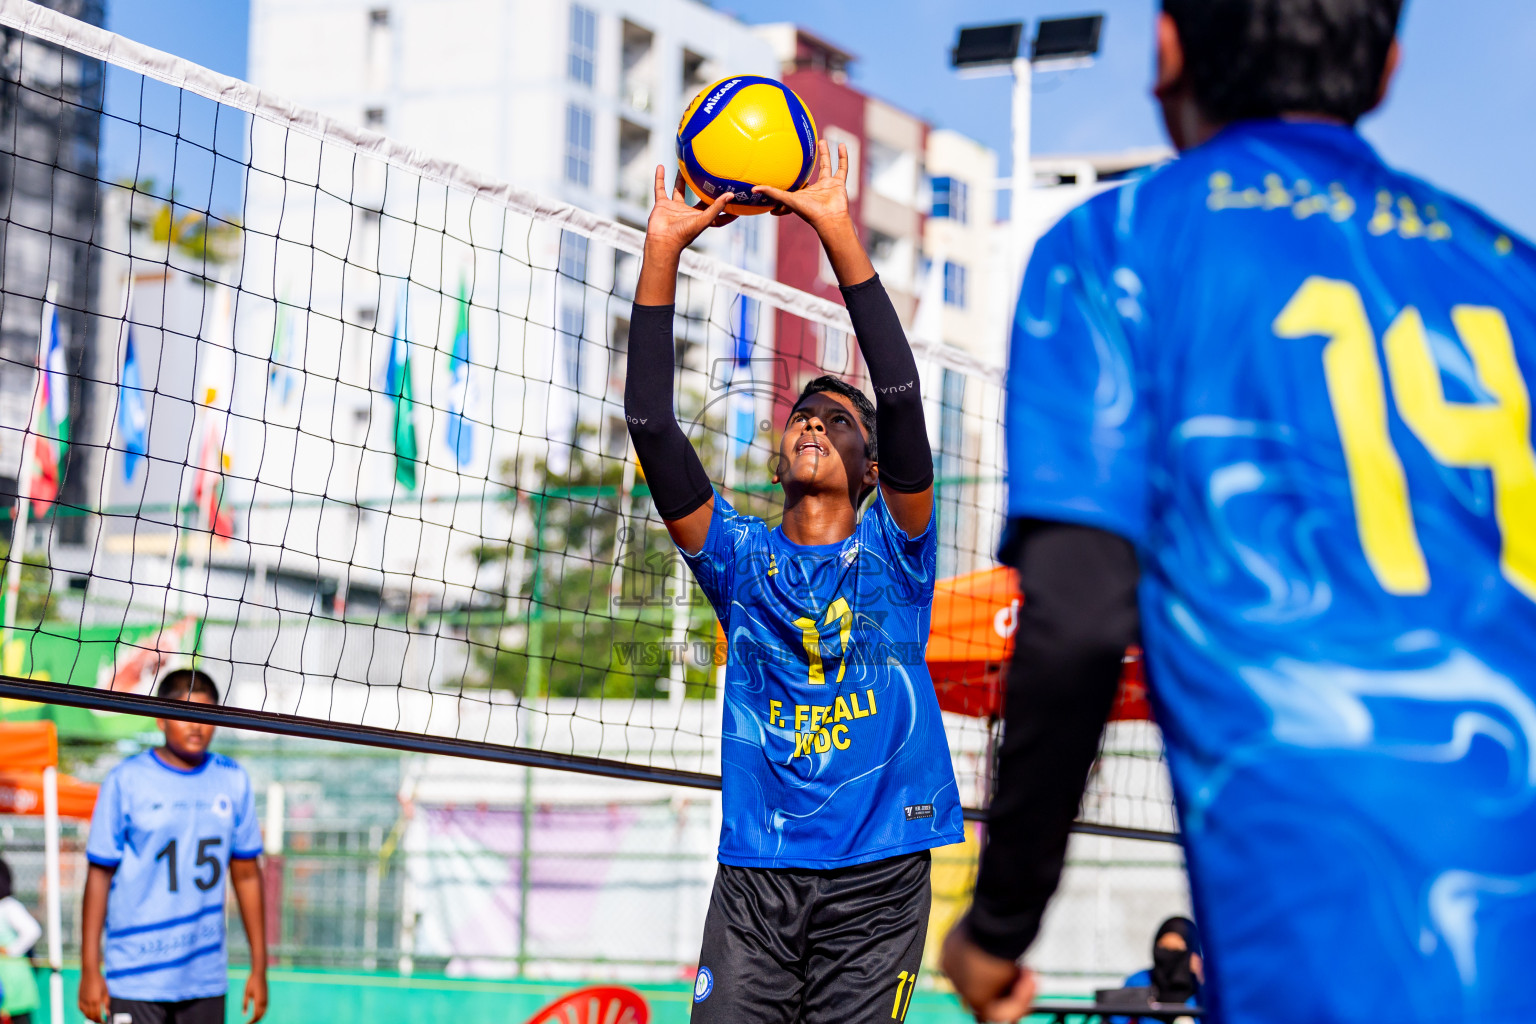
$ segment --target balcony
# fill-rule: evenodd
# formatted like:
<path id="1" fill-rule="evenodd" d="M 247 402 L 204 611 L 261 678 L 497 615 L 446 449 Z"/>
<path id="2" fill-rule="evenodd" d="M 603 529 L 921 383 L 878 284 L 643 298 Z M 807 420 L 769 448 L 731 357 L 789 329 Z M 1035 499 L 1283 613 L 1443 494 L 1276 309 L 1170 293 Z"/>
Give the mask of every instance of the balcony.
<path id="1" fill-rule="evenodd" d="M 617 199 L 648 211 L 652 200 L 654 176 L 654 162 L 651 158 L 651 129 L 622 117 L 619 121 L 619 159 Z"/>
<path id="2" fill-rule="evenodd" d="M 625 19 L 622 24 L 621 77 L 621 98 L 625 106 L 636 113 L 649 114 L 654 107 L 655 73 L 655 58 L 654 33 Z"/>

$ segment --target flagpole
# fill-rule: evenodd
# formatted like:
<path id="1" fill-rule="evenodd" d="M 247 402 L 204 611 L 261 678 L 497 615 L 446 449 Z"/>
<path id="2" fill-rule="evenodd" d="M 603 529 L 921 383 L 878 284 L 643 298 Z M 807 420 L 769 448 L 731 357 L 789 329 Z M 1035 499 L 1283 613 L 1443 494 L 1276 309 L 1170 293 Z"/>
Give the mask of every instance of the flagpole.
<path id="1" fill-rule="evenodd" d="M 34 434 L 37 400 L 35 396 L 30 416 L 34 419 L 23 433 L 23 450 L 17 489 L 17 509 L 13 519 L 13 526 L 8 558 L 3 628 L 0 632 L 0 669 L 8 674 L 13 667 L 19 674 L 20 665 L 11 665 L 9 655 L 18 604 L 23 561 L 25 556 L 30 507 L 30 481 L 34 468 Z M 48 334 L 57 291 L 56 283 L 50 282 L 47 287 L 39 339 L 37 394 L 41 393 Z"/>

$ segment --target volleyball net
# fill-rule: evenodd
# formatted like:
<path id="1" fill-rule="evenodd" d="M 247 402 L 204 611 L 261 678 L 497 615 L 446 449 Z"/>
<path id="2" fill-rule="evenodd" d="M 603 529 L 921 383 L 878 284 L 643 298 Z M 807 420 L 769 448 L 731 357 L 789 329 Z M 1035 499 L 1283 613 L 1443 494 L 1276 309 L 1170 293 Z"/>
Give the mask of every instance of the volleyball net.
<path id="1" fill-rule="evenodd" d="M 1 694 L 101 713 L 150 714 L 165 707 L 147 693 L 167 667 L 199 665 L 229 688 L 221 708 L 177 708 L 177 714 L 233 726 L 706 787 L 717 785 L 725 637 L 658 520 L 628 439 L 621 405 L 629 318 L 643 236 L 637 228 L 505 184 L 22 0 L 0 0 L 3 52 L 0 115 L 0 481 L 12 484 Z M 784 417 L 805 379 L 827 371 L 868 386 L 842 306 L 772 281 L 775 225 L 746 217 L 684 255 L 676 315 L 679 416 L 721 492 L 740 510 L 775 520 L 782 506 L 769 466 Z M 1017 607 L 1010 577 L 992 561 L 1003 504 L 1000 365 L 914 334 L 936 464 L 940 583 L 928 653 L 966 806 L 984 807 L 998 727 L 1000 676 Z M 1160 743 L 1131 682 L 1084 804 L 1085 828 L 1167 837 L 1175 830 Z"/>

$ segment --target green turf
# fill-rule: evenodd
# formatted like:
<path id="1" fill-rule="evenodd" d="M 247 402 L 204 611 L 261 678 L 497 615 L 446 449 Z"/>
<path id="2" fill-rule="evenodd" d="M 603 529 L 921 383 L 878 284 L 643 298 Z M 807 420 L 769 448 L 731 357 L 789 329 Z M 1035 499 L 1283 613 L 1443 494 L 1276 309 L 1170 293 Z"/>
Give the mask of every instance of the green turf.
<path id="1" fill-rule="evenodd" d="M 270 1004 L 267 1019 L 272 1024 L 303 1024 L 308 1021 L 329 1024 L 419 1024 L 423 1021 L 439 1021 L 454 1024 L 522 1024 L 548 1003 L 585 983 L 546 981 L 500 981 L 450 978 L 439 975 L 399 976 L 395 974 L 304 969 L 273 968 L 269 973 Z M 686 981 L 668 984 L 635 984 L 650 1005 L 653 1024 L 684 1024 L 688 1019 L 692 988 Z M 954 996 L 919 991 L 908 1008 L 905 1024 L 966 1024 L 974 1019 L 960 1010 Z M 64 979 L 67 1024 L 79 1024 L 83 1018 L 75 1008 L 78 971 L 67 969 Z M 237 1003 L 244 986 L 245 972 L 231 971 L 229 1023 L 244 1022 Z M 34 1017 L 35 1024 L 48 1022 L 45 978 L 38 976 L 46 1004 Z"/>

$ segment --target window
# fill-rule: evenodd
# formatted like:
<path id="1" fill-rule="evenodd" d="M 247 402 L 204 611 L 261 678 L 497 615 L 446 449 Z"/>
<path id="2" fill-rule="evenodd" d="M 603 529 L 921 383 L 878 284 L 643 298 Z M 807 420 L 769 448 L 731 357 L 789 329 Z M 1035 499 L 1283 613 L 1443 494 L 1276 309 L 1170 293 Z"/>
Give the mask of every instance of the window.
<path id="1" fill-rule="evenodd" d="M 640 260 L 634 254 L 614 249 L 614 273 L 613 282 L 614 294 L 622 299 L 632 300 L 637 283 Z"/>
<path id="2" fill-rule="evenodd" d="M 682 93 L 685 100 L 690 100 L 712 80 L 707 70 L 708 58 L 686 49 L 682 53 L 681 67 L 682 75 Z"/>
<path id="3" fill-rule="evenodd" d="M 647 112 L 652 108 L 652 93 L 654 88 L 656 59 L 653 33 L 625 19 L 621 25 L 621 98 L 636 111 Z"/>
<path id="4" fill-rule="evenodd" d="M 963 224 L 968 222 L 968 186 L 964 181 L 951 177 L 933 177 L 932 184 L 933 199 L 931 212 L 933 217 L 951 219 Z"/>
<path id="5" fill-rule="evenodd" d="M 567 111 L 565 164 L 565 177 L 567 181 L 585 187 L 590 187 L 592 155 L 592 115 L 590 111 L 576 104 L 569 104 Z"/>
<path id="6" fill-rule="evenodd" d="M 386 8 L 375 8 L 370 10 L 368 14 L 370 28 L 387 28 L 390 23 L 390 11 Z"/>
<path id="7" fill-rule="evenodd" d="M 560 245 L 558 270 L 560 274 L 576 281 L 585 281 L 587 271 L 588 239 L 584 236 L 562 230 Z"/>
<path id="8" fill-rule="evenodd" d="M 373 129 L 378 129 L 383 127 L 385 123 L 385 112 L 383 108 L 373 107 L 365 110 L 364 115 L 364 122 L 367 127 Z"/>
<path id="9" fill-rule="evenodd" d="M 651 148 L 651 131 L 621 116 L 619 120 L 618 147 L 619 171 L 618 197 L 643 209 L 650 205 L 652 193 L 652 180 L 655 164 L 650 158 Z"/>
<path id="10" fill-rule="evenodd" d="M 822 340 L 821 366 L 834 373 L 849 373 L 852 368 L 849 364 L 849 354 L 848 337 L 845 332 L 831 328 L 821 327 Z"/>
<path id="11" fill-rule="evenodd" d="M 967 304 L 966 295 L 966 267 L 951 261 L 946 261 L 944 265 L 944 272 L 943 283 L 945 304 L 959 308 L 965 308 Z"/>
<path id="12" fill-rule="evenodd" d="M 867 144 L 865 156 L 870 187 L 876 193 L 909 206 L 916 204 L 917 186 L 920 178 L 916 155 L 912 152 L 871 140 Z"/>
<path id="13" fill-rule="evenodd" d="M 830 161 L 835 171 L 838 158 L 839 142 L 846 147 L 849 159 L 849 171 L 846 182 L 846 188 L 850 199 L 858 199 L 861 179 L 860 156 L 860 142 L 859 137 L 848 131 L 836 126 L 827 126 L 823 132 L 823 137 L 827 143 Z"/>
<path id="14" fill-rule="evenodd" d="M 583 328 L 583 309 L 579 306 L 564 306 L 560 313 L 559 342 L 561 362 L 564 376 L 564 383 L 573 390 L 579 390 L 581 385 L 581 340 Z"/>
<path id="15" fill-rule="evenodd" d="M 961 453 L 963 441 L 963 414 L 966 378 L 962 373 L 946 368 L 942 372 L 941 386 L 939 451 L 941 466 L 950 458 L 958 457 Z"/>
<path id="16" fill-rule="evenodd" d="M 596 22 L 595 13 L 574 3 L 571 8 L 568 65 L 568 76 L 570 80 L 589 87 L 593 85 L 594 78 Z"/>

